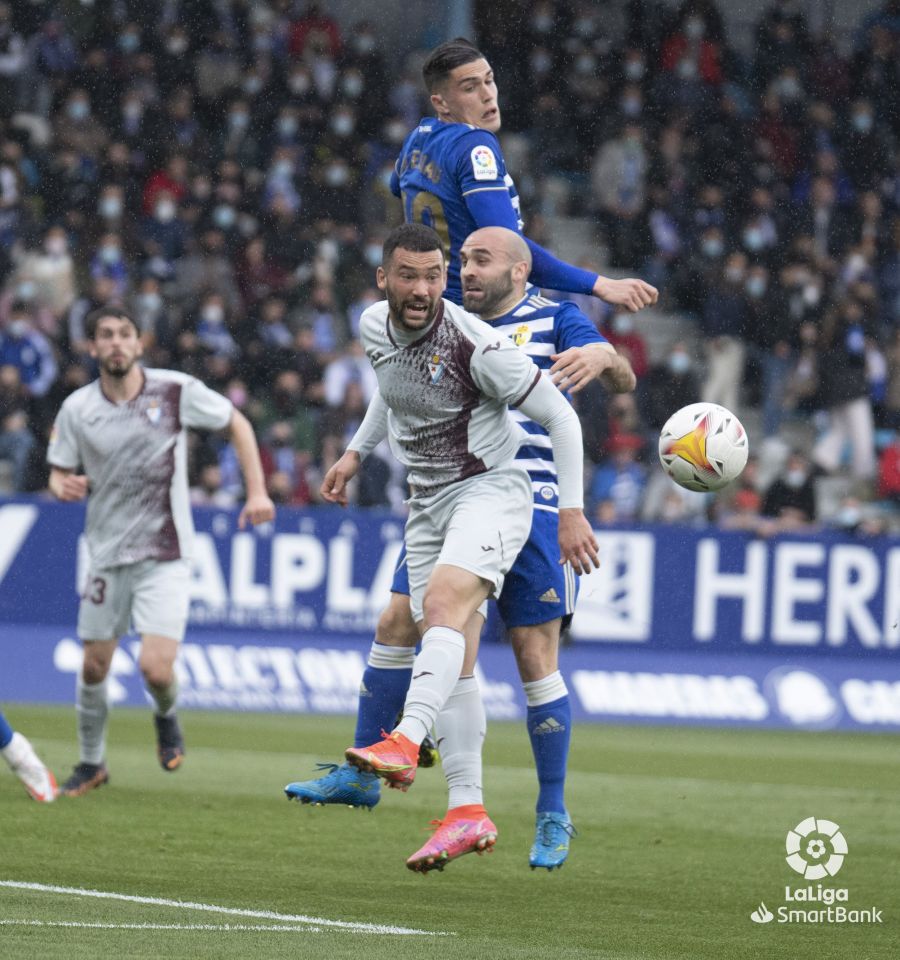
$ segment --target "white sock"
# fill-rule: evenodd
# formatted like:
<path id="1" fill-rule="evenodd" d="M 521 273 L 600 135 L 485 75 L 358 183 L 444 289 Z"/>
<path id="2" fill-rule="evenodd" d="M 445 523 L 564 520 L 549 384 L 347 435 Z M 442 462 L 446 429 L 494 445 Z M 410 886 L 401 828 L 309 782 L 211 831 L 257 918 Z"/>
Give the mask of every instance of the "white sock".
<path id="1" fill-rule="evenodd" d="M 177 679 L 173 679 L 172 683 L 165 687 L 154 687 L 147 684 L 147 689 L 153 698 L 156 704 L 156 711 L 158 715 L 165 717 L 174 715 L 178 689 Z"/>
<path id="2" fill-rule="evenodd" d="M 449 790 L 448 809 L 471 804 L 483 804 L 482 780 L 482 746 L 486 732 L 486 714 L 477 681 L 474 676 L 460 678 L 436 720 L 435 731 L 443 769 Z"/>
<path id="3" fill-rule="evenodd" d="M 16 731 L 7 745 L 0 750 L 10 767 L 15 768 L 24 760 L 28 757 L 32 750 L 30 743 L 23 735 Z"/>
<path id="4" fill-rule="evenodd" d="M 526 682 L 522 684 L 529 708 L 552 702 L 566 696 L 568 692 L 565 682 L 559 669 L 538 681 Z"/>
<path id="5" fill-rule="evenodd" d="M 443 626 L 435 626 L 428 629 L 423 636 L 421 652 L 416 656 L 413 666 L 412 679 L 403 710 L 403 718 L 396 729 L 413 742 L 420 744 L 433 726 L 436 718 L 456 684 L 461 670 L 465 652 L 465 638 L 459 631 Z"/>
<path id="6" fill-rule="evenodd" d="M 106 679 L 96 684 L 86 684 L 79 672 L 76 691 L 76 705 L 77 723 L 81 762 L 98 765 L 103 762 L 105 754 L 108 707 Z"/>
<path id="7" fill-rule="evenodd" d="M 367 661 L 367 665 L 377 669 L 408 669 L 413 666 L 416 655 L 415 647 L 397 647 L 385 645 L 373 640 Z"/>

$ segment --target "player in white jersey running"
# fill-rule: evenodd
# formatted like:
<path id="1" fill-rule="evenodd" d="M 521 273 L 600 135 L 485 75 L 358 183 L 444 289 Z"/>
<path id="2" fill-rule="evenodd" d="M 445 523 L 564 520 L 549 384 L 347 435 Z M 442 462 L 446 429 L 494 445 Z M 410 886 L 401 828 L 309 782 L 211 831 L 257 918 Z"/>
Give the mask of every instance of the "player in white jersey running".
<path id="1" fill-rule="evenodd" d="M 90 567 L 79 606 L 78 632 L 84 646 L 84 663 L 78 677 L 76 699 L 80 760 L 60 793 L 77 797 L 110 780 L 104 759 L 108 705 L 106 678 L 119 640 L 132 624 L 141 637 L 139 665 L 154 704 L 159 762 L 165 771 L 176 770 L 184 757 L 184 743 L 175 710 L 177 691 L 174 663 L 187 621 L 193 533 L 187 478 L 186 428 L 228 431 L 244 475 L 247 497 L 238 526 L 272 521 L 275 509 L 266 492 L 257 444 L 249 421 L 225 398 L 185 373 L 141 367 L 142 341 L 132 315 L 116 307 L 102 307 L 88 315 L 84 323 L 100 373 L 99 379 L 74 392 L 63 403 L 53 428 L 47 456 L 51 467 L 50 490 L 62 501 L 88 500 L 85 534 Z"/>
<path id="2" fill-rule="evenodd" d="M 472 674 L 476 652 L 462 634 L 471 617 L 501 586 L 530 530 L 533 496 L 527 473 L 512 464 L 521 436 L 506 412 L 511 403 L 547 428 L 557 459 L 560 495 L 559 555 L 579 573 L 597 564 L 597 543 L 582 510 L 582 453 L 580 424 L 568 404 L 534 364 L 509 340 L 441 296 L 447 276 L 440 237 L 428 227 L 410 224 L 395 229 L 386 241 L 376 280 L 388 299 L 366 310 L 361 320 L 361 339 L 378 377 L 379 388 L 360 433 L 372 436 L 371 420 L 385 420 L 393 452 L 407 468 L 412 494 L 406 532 L 411 611 L 422 635 L 422 649 L 415 661 L 400 725 L 380 743 L 346 750 L 348 762 L 384 777 L 390 785 L 405 791 L 414 779 L 420 744 L 461 679 Z M 497 831 L 484 810 L 479 779 L 462 803 L 450 809 L 441 824 L 461 853 L 491 848 Z M 326 500 L 346 503 L 346 485 L 371 447 L 351 442 L 349 450 L 327 474 L 322 487 Z M 430 869 L 427 855 L 419 862 L 414 856 L 407 864 L 413 869 Z"/>

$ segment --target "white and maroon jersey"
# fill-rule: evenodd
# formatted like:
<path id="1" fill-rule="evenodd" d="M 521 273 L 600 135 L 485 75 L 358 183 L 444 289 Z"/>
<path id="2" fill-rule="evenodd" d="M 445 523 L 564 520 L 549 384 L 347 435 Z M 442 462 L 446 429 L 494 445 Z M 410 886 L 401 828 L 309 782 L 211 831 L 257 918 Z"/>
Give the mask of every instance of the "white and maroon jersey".
<path id="1" fill-rule="evenodd" d="M 229 426 L 233 408 L 230 401 L 187 374 L 167 370 L 145 369 L 142 391 L 128 403 L 115 404 L 104 395 L 99 379 L 74 392 L 63 403 L 53 427 L 47 457 L 52 466 L 70 470 L 82 469 L 89 480 L 89 494 L 85 532 L 93 568 L 101 569 L 151 559 L 165 561 L 191 556 L 194 530 L 189 506 L 185 427 L 219 430 Z"/>
<path id="2" fill-rule="evenodd" d="M 521 431 L 508 417 L 507 406 L 521 403 L 541 378 L 535 364 L 506 337 L 450 301 L 442 300 L 435 321 L 425 333 L 407 333 L 389 322 L 387 301 L 372 305 L 360 317 L 360 339 L 377 375 L 380 395 L 388 408 L 388 433 L 394 455 L 406 467 L 415 498 L 431 495 L 447 485 L 513 461 L 521 439 Z"/>

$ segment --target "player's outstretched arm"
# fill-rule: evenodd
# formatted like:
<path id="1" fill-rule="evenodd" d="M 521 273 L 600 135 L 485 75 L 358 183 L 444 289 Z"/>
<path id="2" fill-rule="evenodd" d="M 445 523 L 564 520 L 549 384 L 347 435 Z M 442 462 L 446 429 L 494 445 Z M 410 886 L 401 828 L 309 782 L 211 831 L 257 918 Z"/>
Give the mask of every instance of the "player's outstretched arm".
<path id="1" fill-rule="evenodd" d="M 551 355 L 554 365 L 550 368 L 551 378 L 557 387 L 572 393 L 577 393 L 593 380 L 600 380 L 611 393 L 631 393 L 635 388 L 637 380 L 629 360 L 618 353 L 609 342 L 597 342 L 569 348 L 561 353 Z"/>
<path id="2" fill-rule="evenodd" d="M 528 279 L 536 286 L 548 289 L 595 296 L 611 304 L 633 312 L 657 302 L 658 290 L 641 279 L 614 280 L 574 266 L 557 258 L 534 241 L 524 236 L 532 255 L 532 268 Z M 462 184 L 464 201 L 477 228 L 500 226 L 519 232 L 519 215 L 505 186 L 502 175 L 505 169 L 498 166 L 494 170 L 496 179 L 487 180 L 476 172 L 474 181 L 464 177 Z M 464 140 L 467 149 L 474 146 L 479 137 L 490 152 L 498 146 L 491 135 L 480 131 L 475 132 Z M 467 153 L 463 161 L 463 169 L 467 171 Z"/>
<path id="3" fill-rule="evenodd" d="M 275 515 L 275 506 L 266 491 L 264 476 L 256 440 L 251 424 L 241 412 L 235 409 L 232 413 L 228 431 L 240 464 L 246 492 L 246 501 L 240 513 L 238 523 L 239 529 L 243 529 L 248 522 L 255 525 L 273 520 Z"/>
<path id="4" fill-rule="evenodd" d="M 75 502 L 84 499 L 88 493 L 88 478 L 84 475 L 76 475 L 73 471 L 51 466 L 49 485 L 49 489 L 56 498 L 64 502 Z"/>
<path id="5" fill-rule="evenodd" d="M 529 275 L 530 282 L 541 288 L 593 295 L 611 304 L 635 312 L 658 301 L 658 289 L 640 279 L 624 279 L 618 280 L 607 278 L 573 266 L 558 259 L 532 240 L 525 238 L 532 255 L 532 269 Z"/>

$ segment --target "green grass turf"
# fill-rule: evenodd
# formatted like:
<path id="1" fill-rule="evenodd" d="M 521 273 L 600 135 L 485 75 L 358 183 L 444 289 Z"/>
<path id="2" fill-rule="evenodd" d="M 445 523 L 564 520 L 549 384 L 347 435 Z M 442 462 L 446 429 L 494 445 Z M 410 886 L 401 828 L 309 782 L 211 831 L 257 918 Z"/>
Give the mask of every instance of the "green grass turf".
<path id="1" fill-rule="evenodd" d="M 445 794 L 440 770 L 422 771 L 409 794 L 388 792 L 373 814 L 343 808 L 304 808 L 283 799 L 284 782 L 313 775 L 314 761 L 337 758 L 351 737 L 351 718 L 184 713 L 189 753 L 183 769 L 169 776 L 156 767 L 149 713 L 124 709 L 113 712 L 109 742 L 111 785 L 82 798 L 44 806 L 30 802 L 13 778 L 0 768 L 0 878 L 362 922 L 387 923 L 453 933 L 446 937 L 400 937 L 351 932 L 233 932 L 83 929 L 0 925 L 0 957 L 5 958 L 361 958 L 607 958 L 669 960 L 715 958 L 889 958 L 900 954 L 900 837 L 897 829 L 898 737 L 580 725 L 573 738 L 568 798 L 579 832 L 567 867 L 551 874 L 527 869 L 536 783 L 523 725 L 492 724 L 486 746 L 487 805 L 501 832 L 496 851 L 488 857 L 469 856 L 426 878 L 406 871 L 403 860 L 427 837 L 423 828 L 444 810 Z M 753 924 L 748 915 L 763 900 L 775 911 L 795 877 L 783 861 L 785 831 L 810 814 L 839 822 L 851 851 L 834 885 L 850 888 L 850 907 L 880 906 L 886 922 L 879 926 Z M 265 923 L 269 921 L 0 887 L 0 919 L 114 923 Z M 67 773 L 75 757 L 73 711 L 11 705 L 6 712 L 59 774 Z"/>

